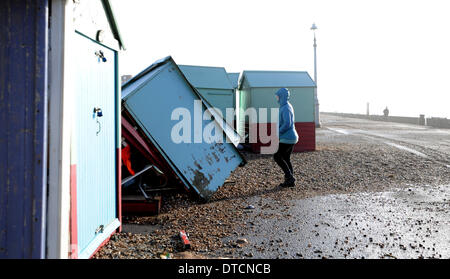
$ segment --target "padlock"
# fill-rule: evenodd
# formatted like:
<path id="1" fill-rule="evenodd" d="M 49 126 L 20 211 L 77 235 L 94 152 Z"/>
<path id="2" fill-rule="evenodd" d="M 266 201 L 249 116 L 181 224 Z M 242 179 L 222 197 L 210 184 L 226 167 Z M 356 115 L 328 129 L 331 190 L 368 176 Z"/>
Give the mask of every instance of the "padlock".
<path id="1" fill-rule="evenodd" d="M 97 117 L 102 117 L 103 115 L 101 108 L 94 108 L 94 113 L 98 114 L 97 115 Z"/>
<path id="2" fill-rule="evenodd" d="M 105 56 L 104 55 L 103 51 L 101 50 L 97 51 L 99 52 L 95 52 L 95 54 L 98 58 L 100 63 L 100 59 L 102 62 L 106 62 L 107 60 Z"/>

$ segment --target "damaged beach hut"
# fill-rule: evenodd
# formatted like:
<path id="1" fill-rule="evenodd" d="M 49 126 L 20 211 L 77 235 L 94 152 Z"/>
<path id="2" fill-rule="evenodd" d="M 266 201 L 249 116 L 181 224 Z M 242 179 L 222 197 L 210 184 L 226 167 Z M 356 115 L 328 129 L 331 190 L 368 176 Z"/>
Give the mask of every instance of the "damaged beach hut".
<path id="1" fill-rule="evenodd" d="M 206 200 L 223 184 L 230 174 L 236 168 L 245 164 L 245 160 L 236 147 L 239 142 L 239 137 L 235 130 L 214 110 L 212 105 L 190 84 L 180 69 L 171 57 L 167 57 L 156 62 L 130 80 L 122 86 L 122 117 L 137 131 L 159 158 L 159 163 L 151 158 L 149 160 L 162 168 L 169 166 L 164 169 L 174 174 L 187 189 Z"/>
<path id="2" fill-rule="evenodd" d="M 259 116 L 256 123 L 251 123 L 248 115 L 241 113 L 239 115 L 240 134 L 247 134 L 251 130 L 257 130 L 257 141 L 249 143 L 253 152 L 260 152 L 260 147 L 269 144 L 261 142 L 260 131 L 262 127 L 268 131 L 268 136 L 272 130 L 277 131 L 279 125 L 272 120 L 271 109 L 280 107 L 275 97 L 275 92 L 279 89 L 284 87 L 289 89 L 290 93 L 290 100 L 295 112 L 295 127 L 299 135 L 299 140 L 294 148 L 294 152 L 309 151 L 315 150 L 315 129 L 314 114 L 315 110 L 314 103 L 314 92 L 316 85 L 307 72 L 303 71 L 244 71 L 240 78 L 238 87 L 239 95 L 239 104 L 241 111 L 245 111 L 249 108 L 254 108 L 258 110 L 261 108 L 267 108 L 267 117 L 262 120 Z M 271 129 L 273 125 L 277 126 Z"/>

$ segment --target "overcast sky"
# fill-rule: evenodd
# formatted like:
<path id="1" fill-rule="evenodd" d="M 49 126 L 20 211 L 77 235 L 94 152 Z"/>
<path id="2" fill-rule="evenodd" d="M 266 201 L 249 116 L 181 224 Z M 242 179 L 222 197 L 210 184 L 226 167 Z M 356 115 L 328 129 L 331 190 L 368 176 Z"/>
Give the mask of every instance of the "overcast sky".
<path id="1" fill-rule="evenodd" d="M 136 74 L 160 58 L 171 55 L 178 64 L 182 64 L 225 67 L 228 72 L 240 72 L 244 70 L 302 70 L 314 75 L 313 54 L 313 32 L 309 29 L 314 21 L 317 26 L 318 94 L 321 111 L 332 111 L 365 113 L 367 101 L 373 114 L 380 114 L 387 105 L 392 115 L 418 116 L 418 115 L 450 117 L 450 1 L 446 0 L 392 0 L 388 1 L 340 0 L 291 1 L 237 0 L 218 1 L 210 0 L 113 0 L 115 12 L 127 50 L 121 54 L 120 74 Z"/>

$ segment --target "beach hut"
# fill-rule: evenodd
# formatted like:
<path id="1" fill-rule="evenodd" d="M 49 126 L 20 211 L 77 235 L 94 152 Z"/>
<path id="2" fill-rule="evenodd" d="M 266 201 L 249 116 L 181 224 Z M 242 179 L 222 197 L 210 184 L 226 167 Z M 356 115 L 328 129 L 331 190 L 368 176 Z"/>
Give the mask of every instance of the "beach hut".
<path id="1" fill-rule="evenodd" d="M 218 108 L 221 112 L 224 118 L 226 118 L 226 108 L 235 109 L 234 88 L 229 79 L 225 68 L 221 67 L 195 66 L 185 65 L 178 65 L 187 79 L 212 106 Z M 235 118 L 230 116 L 230 119 L 226 119 L 229 124 L 232 126 Z"/>
<path id="2" fill-rule="evenodd" d="M 151 65 L 122 86 L 123 117 L 135 125 L 148 142 L 162 158 L 160 166 L 167 164 L 188 190 L 205 200 L 209 199 L 212 195 L 225 181 L 236 168 L 245 164 L 245 159 L 236 147 L 239 142 L 239 137 L 235 130 L 217 113 L 209 103 L 204 101 L 197 89 L 190 84 L 177 65 L 171 57 L 166 57 Z"/>
<path id="3" fill-rule="evenodd" d="M 120 227 L 120 80 L 118 76 L 118 51 L 124 48 L 110 2 L 106 0 L 6 0 L 0 2 L 0 118 L 2 125 L 0 132 L 0 213 L 0 258 L 90 258 Z"/>
<path id="4" fill-rule="evenodd" d="M 270 109 L 279 107 L 274 94 L 280 88 L 285 87 L 289 89 L 291 94 L 290 101 L 294 108 L 295 112 L 295 126 L 299 136 L 299 141 L 294 148 L 294 152 L 307 151 L 315 150 L 314 99 L 314 92 L 316 85 L 307 72 L 303 71 L 244 71 L 239 81 L 239 106 L 243 112 L 250 108 L 255 108 L 258 112 L 260 108 L 267 108 L 267 118 L 261 119 L 259 116 L 256 123 L 250 123 L 249 117 L 243 114 L 239 116 L 240 134 L 246 134 L 254 126 L 259 131 L 262 126 L 267 126 L 268 135 L 270 135 L 271 125 L 279 125 L 272 120 Z M 257 142 L 252 142 L 251 147 L 254 152 L 259 152 L 262 145 L 259 134 Z"/>

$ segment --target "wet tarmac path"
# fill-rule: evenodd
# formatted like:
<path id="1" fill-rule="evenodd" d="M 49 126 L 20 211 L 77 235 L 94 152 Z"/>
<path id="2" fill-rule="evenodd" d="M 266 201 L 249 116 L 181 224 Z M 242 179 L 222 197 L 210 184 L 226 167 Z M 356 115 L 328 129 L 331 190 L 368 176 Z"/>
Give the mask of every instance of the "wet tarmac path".
<path id="1" fill-rule="evenodd" d="M 229 257 L 256 258 L 424 258 L 450 258 L 450 185 L 409 185 L 382 192 L 365 192 L 346 194 L 317 196 L 312 198 L 293 200 L 283 202 L 261 197 L 252 197 L 246 201 L 256 207 L 247 211 L 247 224 L 238 236 L 231 237 L 223 240 L 230 243 L 245 239 L 246 243 L 240 246 Z M 318 130 L 319 137 L 345 142 L 362 142 L 366 141 L 382 145 L 384 144 L 415 155 L 420 159 L 431 160 L 450 168 L 450 131 L 419 126 L 351 119 L 325 115 L 322 119 L 324 128 Z"/>
<path id="2" fill-rule="evenodd" d="M 321 133 L 327 134 L 327 130 L 335 134 L 340 134 L 342 139 L 346 141 L 350 141 L 360 139 L 365 139 L 372 142 L 376 142 L 389 145 L 397 148 L 417 155 L 423 158 L 430 158 L 450 168 L 450 129 L 440 129 L 424 126 L 403 124 L 387 122 L 372 121 L 360 119 L 347 118 L 328 115 L 324 115 L 323 120 L 323 125 L 324 129 L 318 130 L 319 135 Z"/>
<path id="3" fill-rule="evenodd" d="M 257 206 L 247 214 L 249 221 L 245 229 L 247 233 L 243 236 L 249 243 L 232 256 L 248 258 L 404 258 L 450 258 L 450 185 L 436 187 L 413 187 L 386 192 L 374 193 L 361 193 L 320 196 L 307 199 L 289 201 L 287 205 L 281 204 L 274 200 L 262 200 L 258 196 L 249 201 Z"/>

